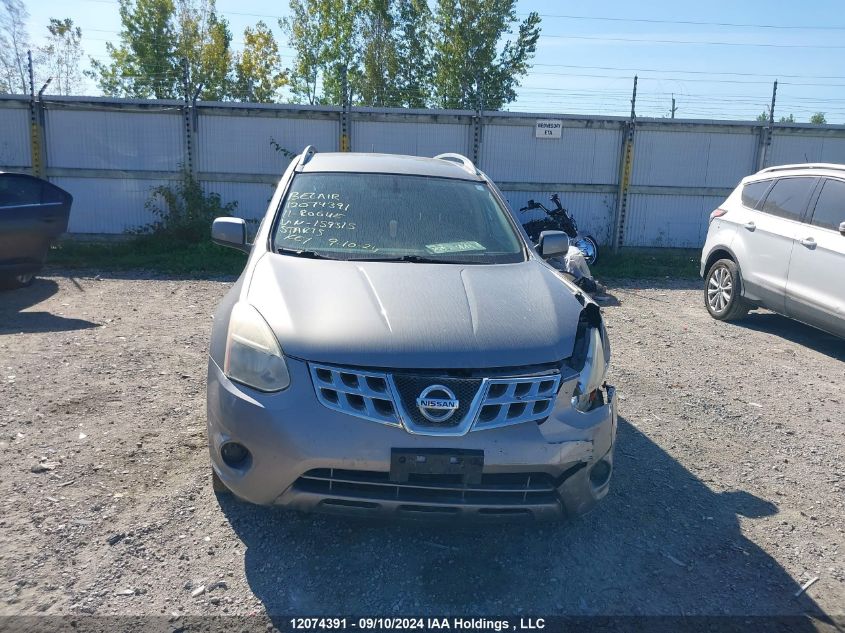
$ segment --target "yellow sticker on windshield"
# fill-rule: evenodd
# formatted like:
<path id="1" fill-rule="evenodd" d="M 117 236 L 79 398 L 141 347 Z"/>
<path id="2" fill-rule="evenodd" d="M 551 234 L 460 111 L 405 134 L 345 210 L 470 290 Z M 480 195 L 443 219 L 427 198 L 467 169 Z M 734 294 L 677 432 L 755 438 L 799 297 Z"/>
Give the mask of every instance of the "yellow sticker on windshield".
<path id="1" fill-rule="evenodd" d="M 443 243 L 428 245 L 425 246 L 430 252 L 434 254 L 453 253 L 471 251 L 482 251 L 487 250 L 482 245 L 474 241 L 458 241 L 460 242 Z"/>

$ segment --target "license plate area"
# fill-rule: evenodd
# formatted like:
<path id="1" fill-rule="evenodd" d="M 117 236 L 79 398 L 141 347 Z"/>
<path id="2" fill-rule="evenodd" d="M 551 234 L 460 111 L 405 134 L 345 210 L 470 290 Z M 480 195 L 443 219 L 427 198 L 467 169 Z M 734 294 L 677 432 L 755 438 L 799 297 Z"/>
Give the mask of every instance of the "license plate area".
<path id="1" fill-rule="evenodd" d="M 483 470 L 484 450 L 420 449 L 405 449 L 393 448 L 391 454 L 390 481 L 398 483 L 439 483 L 480 484 Z"/>

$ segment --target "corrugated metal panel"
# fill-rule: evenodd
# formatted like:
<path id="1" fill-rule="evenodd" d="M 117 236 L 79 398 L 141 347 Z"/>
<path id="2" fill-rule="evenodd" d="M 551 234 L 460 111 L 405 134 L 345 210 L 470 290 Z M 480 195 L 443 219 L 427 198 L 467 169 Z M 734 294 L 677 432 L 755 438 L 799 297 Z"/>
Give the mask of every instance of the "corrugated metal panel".
<path id="1" fill-rule="evenodd" d="M 47 103 L 47 168 L 177 172 L 184 161 L 184 125 L 179 102 L 134 102 L 125 100 L 56 98 Z M 561 140 L 535 139 L 533 114 L 497 113 L 485 119 L 479 164 L 496 182 L 521 183 L 526 188 L 545 189 L 540 183 L 617 185 L 622 119 L 559 116 L 565 124 Z M 271 146 L 271 138 L 293 153 L 310 143 L 322 151 L 336 151 L 339 143 L 339 112 L 335 109 L 304 106 L 202 105 L 199 110 L 196 169 L 212 178 L 211 173 L 232 174 L 235 181 L 250 173 L 279 177 L 289 161 Z M 755 170 L 759 127 L 710 122 L 648 120 L 637 131 L 632 185 L 653 187 L 730 188 L 742 177 Z M 429 156 L 449 150 L 472 155 L 472 131 L 467 112 L 354 109 L 350 133 L 353 149 Z M 660 246 L 699 246 L 704 237 L 708 213 L 722 201 L 720 197 L 685 194 L 683 188 L 663 195 L 658 191 L 631 195 L 626 224 L 626 244 Z M 65 177 L 53 179 L 76 196 L 69 230 L 77 232 L 118 232 L 153 220 L 144 207 L 151 188 L 164 181 L 154 180 Z M 845 129 L 838 127 L 789 126 L 776 132 L 768 163 L 772 164 L 817 161 L 845 163 Z M 0 112 L 0 165 L 25 167 L 30 164 L 27 102 L 4 99 Z M 614 193 L 562 193 L 563 201 L 583 227 L 602 241 L 608 240 L 616 197 Z M 221 176 L 220 181 L 205 183 L 207 190 L 219 192 L 223 201 L 238 200 L 238 214 L 250 219 L 262 216 L 272 193 L 272 185 L 229 181 Z M 548 191 L 510 191 L 505 193 L 516 209 L 529 199 L 548 200 Z"/>
<path id="2" fill-rule="evenodd" d="M 845 164 L 845 138 L 825 137 L 823 141 L 821 158 L 821 162 Z"/>
<path id="3" fill-rule="evenodd" d="M 102 111 L 90 111 L 47 109 L 46 144 L 48 165 L 52 167 L 177 171 L 184 162 L 183 139 L 183 119 L 179 113 Z"/>
<path id="4" fill-rule="evenodd" d="M 198 119 L 198 162 L 200 171 L 217 172 L 267 174 L 281 175 L 290 161 L 270 143 L 275 142 L 290 152 L 299 153 L 308 145 L 313 145 L 320 151 L 337 151 L 339 140 L 339 122 L 321 119 L 227 116 L 201 114 Z"/>
<path id="5" fill-rule="evenodd" d="M 151 190 L 157 186 L 169 184 L 170 181 L 158 180 L 84 178 L 56 177 L 51 179 L 56 185 L 63 188 L 72 194 L 74 198 L 71 211 L 68 232 L 73 233 L 93 233 L 116 234 L 124 233 L 128 229 L 136 228 L 153 221 L 156 217 L 144 206 L 151 197 Z"/>
<path id="6" fill-rule="evenodd" d="M 483 131 L 481 168 L 494 180 L 514 182 L 548 182 L 582 184 L 614 184 L 617 180 L 619 157 L 622 137 L 620 130 L 564 127 L 561 139 L 539 139 L 535 137 L 534 120 L 530 126 L 512 125 L 486 125 Z"/>
<path id="7" fill-rule="evenodd" d="M 238 203 L 235 215 L 248 220 L 259 220 L 264 217 L 270 200 L 275 189 L 275 185 L 270 185 L 255 183 L 217 182 L 203 181 L 203 189 L 209 193 L 213 192 L 219 194 L 224 204 L 234 201 Z"/>
<path id="8" fill-rule="evenodd" d="M 709 187 L 733 187 L 745 176 L 756 171 L 757 136 L 729 133 L 712 133 L 673 131 L 659 131 L 645 130 L 635 135 L 632 184 L 639 185 Z"/>
<path id="9" fill-rule="evenodd" d="M 471 127 L 467 124 L 453 123 L 439 123 L 404 121 L 384 121 L 376 122 L 353 120 L 351 124 L 351 143 L 353 151 L 368 152 L 377 152 L 431 157 L 441 153 L 453 152 L 469 156 Z"/>
<path id="10" fill-rule="evenodd" d="M 581 232 L 593 235 L 599 243 L 608 244 L 612 229 L 612 221 L 616 203 L 616 194 L 572 192 L 561 193 L 561 204 L 573 215 Z M 502 191 L 504 195 L 517 217 L 523 223 L 544 217 L 541 209 L 522 213 L 518 210 L 525 206 L 530 198 L 542 203 L 549 208 L 554 208 L 549 199 L 551 194 L 547 192 Z"/>
<path id="11" fill-rule="evenodd" d="M 13 167 L 27 167 L 31 165 L 31 160 L 29 140 L 29 111 L 24 108 L 2 107 L 0 111 L 0 166 Z"/>
<path id="12" fill-rule="evenodd" d="M 724 198 L 709 196 L 631 194 L 629 199 L 623 244 L 627 246 L 666 247 L 682 247 L 697 248 L 702 246 L 706 237 L 710 212 L 722 202 Z"/>
<path id="13" fill-rule="evenodd" d="M 772 142 L 772 146 L 767 164 L 772 165 L 788 164 L 810 162 L 824 162 L 845 164 L 845 138 L 813 136 L 800 136 L 793 134 L 779 134 L 775 133 Z"/>

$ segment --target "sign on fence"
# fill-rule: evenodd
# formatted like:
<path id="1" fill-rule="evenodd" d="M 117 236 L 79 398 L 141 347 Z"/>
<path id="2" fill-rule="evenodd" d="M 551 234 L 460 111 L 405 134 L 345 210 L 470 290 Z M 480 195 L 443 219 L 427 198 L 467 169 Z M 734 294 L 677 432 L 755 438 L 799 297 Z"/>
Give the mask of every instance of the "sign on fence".
<path id="1" fill-rule="evenodd" d="M 540 138 L 557 139 L 561 138 L 562 132 L 562 120 L 536 120 L 535 134 L 536 138 Z"/>

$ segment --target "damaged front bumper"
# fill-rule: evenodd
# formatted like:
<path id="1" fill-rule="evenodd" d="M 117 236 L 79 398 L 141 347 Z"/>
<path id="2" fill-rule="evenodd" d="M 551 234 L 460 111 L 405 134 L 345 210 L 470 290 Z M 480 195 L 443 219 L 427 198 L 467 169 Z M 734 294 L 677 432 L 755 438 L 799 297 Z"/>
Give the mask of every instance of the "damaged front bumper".
<path id="1" fill-rule="evenodd" d="M 282 393 L 264 394 L 231 382 L 213 361 L 209 361 L 208 388 L 208 431 L 211 462 L 217 476 L 236 496 L 256 504 L 284 506 L 302 511 L 405 518 L 544 519 L 584 514 L 607 494 L 613 469 L 613 454 L 617 422 L 615 390 L 609 386 L 604 389 L 605 403 L 584 414 L 574 409 L 567 394 L 573 386 L 563 386 L 550 415 L 541 425 L 533 422 L 445 437 L 410 434 L 405 429 L 369 422 L 326 408 L 317 401 L 306 362 L 288 359 L 292 385 Z M 391 454 L 394 449 L 421 450 L 483 451 L 483 471 L 479 482 L 469 483 L 444 476 L 401 482 L 390 480 Z M 250 458 L 232 468 L 222 454 L 223 446 L 234 442 L 248 448 Z"/>

